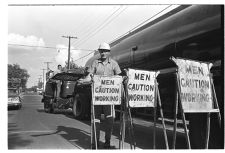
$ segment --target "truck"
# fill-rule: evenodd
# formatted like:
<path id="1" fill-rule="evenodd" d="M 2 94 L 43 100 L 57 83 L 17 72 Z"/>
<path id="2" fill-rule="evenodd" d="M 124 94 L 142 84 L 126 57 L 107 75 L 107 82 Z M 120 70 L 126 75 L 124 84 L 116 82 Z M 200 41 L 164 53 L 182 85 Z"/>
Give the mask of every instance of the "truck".
<path id="1" fill-rule="evenodd" d="M 67 70 L 66 72 L 57 73 L 56 75 L 52 75 L 52 71 L 47 72 L 46 74 L 47 82 L 46 80 L 45 90 L 43 94 L 42 102 L 44 103 L 44 108 L 45 112 L 50 113 L 55 113 L 60 110 L 71 109 L 73 110 L 73 113 L 76 118 L 81 119 L 87 118 L 89 115 L 90 110 L 88 106 L 85 102 L 88 102 L 87 97 L 85 94 L 79 94 L 83 87 L 80 88 L 77 81 L 78 80 L 82 77 L 83 77 L 85 73 L 84 69 L 80 68 L 76 68 L 76 69 Z M 57 83 L 61 83 L 60 93 L 59 95 L 55 94 L 57 93 Z M 81 106 L 81 102 L 82 100 L 82 104 Z"/>
<path id="2" fill-rule="evenodd" d="M 117 61 L 122 69 L 132 68 L 146 70 L 159 70 L 160 73 L 157 79 L 158 80 L 163 112 L 166 118 L 173 119 L 175 98 L 176 96 L 176 77 L 175 73 L 176 69 L 176 65 L 169 59 L 172 57 L 177 57 L 213 63 L 213 67 L 210 69 L 213 76 L 214 83 L 222 119 L 222 125 L 219 125 L 217 115 L 215 114 L 211 114 L 211 128 L 210 133 L 209 148 L 223 148 L 224 144 L 224 131 L 223 127 L 224 119 L 223 84 L 222 71 L 222 64 L 224 41 L 223 24 L 224 22 L 223 5 L 181 5 L 175 9 L 148 23 L 138 28 L 131 31 L 110 43 L 111 49 L 111 57 Z M 204 148 L 204 144 L 206 125 L 206 113 L 187 114 L 187 120 L 189 120 L 189 131 L 192 148 Z M 138 115 L 149 116 L 154 115 L 150 108 L 137 108 L 131 112 L 133 112 Z M 88 60 L 85 66 L 89 67 L 95 59 L 99 58 L 99 54 L 97 52 L 93 57 Z"/>

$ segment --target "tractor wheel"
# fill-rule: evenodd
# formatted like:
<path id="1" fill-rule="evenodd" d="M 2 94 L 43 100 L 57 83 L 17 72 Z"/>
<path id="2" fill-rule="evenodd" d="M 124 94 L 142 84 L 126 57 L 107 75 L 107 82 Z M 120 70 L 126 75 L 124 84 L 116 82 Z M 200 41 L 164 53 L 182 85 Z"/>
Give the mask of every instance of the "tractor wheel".
<path id="1" fill-rule="evenodd" d="M 75 118 L 78 119 L 84 119 L 89 116 L 90 116 L 90 106 L 89 101 L 86 95 L 84 94 L 79 93 L 75 95 L 73 105 L 73 113 Z"/>

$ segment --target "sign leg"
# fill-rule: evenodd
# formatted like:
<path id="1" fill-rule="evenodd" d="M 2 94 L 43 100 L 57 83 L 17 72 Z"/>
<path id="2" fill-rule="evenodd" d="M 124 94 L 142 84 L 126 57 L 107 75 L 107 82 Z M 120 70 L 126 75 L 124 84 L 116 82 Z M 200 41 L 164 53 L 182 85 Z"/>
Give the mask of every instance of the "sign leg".
<path id="1" fill-rule="evenodd" d="M 92 125 L 94 130 L 94 141 L 95 141 L 95 149 L 99 149 L 97 148 L 97 135 L 96 135 L 96 125 L 95 125 L 95 111 L 94 111 L 94 106 L 92 105 Z M 91 140 L 93 141 L 93 138 Z M 92 129 L 92 128 L 91 128 Z M 93 136 L 92 136 L 93 137 Z"/>
<path id="2" fill-rule="evenodd" d="M 158 88 L 157 86 L 157 90 L 158 102 L 160 109 L 160 113 L 162 118 L 163 130 L 164 134 L 164 138 L 166 146 L 166 149 L 169 149 L 168 141 L 167 136 L 165 124 L 163 113 L 162 108 L 161 101 Z"/>
<path id="3" fill-rule="evenodd" d="M 156 115 L 157 111 L 156 113 L 156 107 L 154 107 L 154 124 L 153 137 L 153 149 L 156 149 Z"/>
<path id="4" fill-rule="evenodd" d="M 212 86 L 212 90 L 214 99 L 216 106 L 217 109 L 219 109 L 219 107 L 216 94 L 214 85 L 212 77 L 210 77 L 210 79 Z M 220 127 L 221 127 L 221 116 L 220 111 L 216 114 L 218 114 L 218 118 Z"/>
<path id="5" fill-rule="evenodd" d="M 126 128 L 125 130 L 126 126 L 125 115 L 125 111 L 123 114 L 122 130 L 122 149 L 124 149 L 124 144 L 125 136 L 125 132 Z"/>
<path id="6" fill-rule="evenodd" d="M 119 144 L 119 149 L 121 149 L 122 144 L 122 140 L 123 126 L 123 112 L 122 107 L 121 105 L 120 116 L 120 131 Z"/>
<path id="7" fill-rule="evenodd" d="M 191 149 L 190 140 L 187 128 L 185 116 L 184 111 L 182 105 L 180 94 L 181 92 L 179 78 L 178 74 L 176 74 L 177 78 L 177 87 L 178 91 L 177 89 L 178 93 L 178 106 L 180 107 L 182 119 L 183 120 L 183 124 L 186 137 L 187 145 L 188 149 Z"/>
<path id="8" fill-rule="evenodd" d="M 133 148 L 134 150 L 136 147 L 136 146 L 134 134 L 134 129 L 132 119 L 130 108 L 128 112 L 129 118 L 130 128 L 131 132 L 131 136 Z"/>
<path id="9" fill-rule="evenodd" d="M 205 145 L 205 149 L 208 149 L 209 140 L 210 132 L 210 113 L 207 113 L 207 122 L 206 135 Z"/>
<path id="10" fill-rule="evenodd" d="M 183 104 L 181 104 L 179 105 L 181 110 L 181 114 L 183 122 L 185 134 L 186 135 L 187 145 L 188 149 L 191 149 L 190 141 L 188 132 L 186 122 L 185 116 L 182 106 L 181 105 Z"/>
<path id="11" fill-rule="evenodd" d="M 173 136 L 173 140 L 172 149 L 175 149 L 176 147 L 176 136 L 177 124 L 177 120 L 178 106 L 178 92 L 176 92 L 176 98 L 174 106 L 174 127 Z"/>
<path id="12" fill-rule="evenodd" d="M 128 110 L 130 109 L 127 109 L 126 116 L 128 123 L 128 129 L 130 141 L 130 149 L 133 149 L 133 141 L 132 134 L 130 121 L 130 117 L 128 113 L 129 113 Z"/>

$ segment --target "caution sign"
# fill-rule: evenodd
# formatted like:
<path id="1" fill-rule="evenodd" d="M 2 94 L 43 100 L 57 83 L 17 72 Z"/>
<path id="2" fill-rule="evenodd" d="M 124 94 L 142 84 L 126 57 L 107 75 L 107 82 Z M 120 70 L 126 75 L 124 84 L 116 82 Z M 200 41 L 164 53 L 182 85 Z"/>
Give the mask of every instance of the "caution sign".
<path id="1" fill-rule="evenodd" d="M 121 95 L 122 77 L 120 76 L 106 76 L 94 75 L 93 80 L 94 81 L 92 91 L 93 96 L 92 97 L 93 101 L 93 105 L 120 105 L 121 103 Z"/>
<path id="2" fill-rule="evenodd" d="M 127 85 L 128 91 L 128 96 L 129 106 L 132 107 L 154 107 L 155 105 L 155 80 L 157 76 L 157 72 L 146 71 L 140 70 L 129 69 L 128 72 L 128 76 L 129 80 Z"/>
<path id="3" fill-rule="evenodd" d="M 210 71 L 211 66 L 212 68 L 212 64 L 199 62 L 190 60 L 178 59 L 173 58 L 172 60 L 175 62 L 178 67 L 179 84 L 180 92 L 180 96 L 184 112 L 208 112 L 212 110 L 213 110 L 213 102 L 211 88 L 210 75 L 209 77 Z"/>

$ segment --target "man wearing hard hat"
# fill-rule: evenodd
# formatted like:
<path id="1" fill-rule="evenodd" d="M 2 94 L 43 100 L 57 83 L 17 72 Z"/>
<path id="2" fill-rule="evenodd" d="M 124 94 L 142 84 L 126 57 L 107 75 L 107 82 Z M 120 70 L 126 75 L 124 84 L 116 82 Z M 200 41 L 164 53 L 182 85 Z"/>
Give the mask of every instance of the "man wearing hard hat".
<path id="1" fill-rule="evenodd" d="M 94 60 L 92 64 L 88 69 L 89 74 L 102 75 L 110 76 L 115 75 L 117 75 L 121 73 L 121 70 L 117 62 L 109 57 L 110 55 L 110 48 L 109 44 L 105 43 L 101 43 L 99 46 L 98 50 L 100 55 L 100 58 L 96 60 Z M 96 105 L 95 108 L 95 116 L 96 120 L 95 121 L 96 125 L 97 145 L 99 149 L 100 128 L 100 124 L 101 114 L 104 113 L 105 119 L 105 138 L 104 149 L 110 149 L 110 141 L 112 133 L 114 120 L 115 116 L 115 110 L 113 105 Z M 95 142 L 92 142 L 92 149 L 95 149 Z"/>

